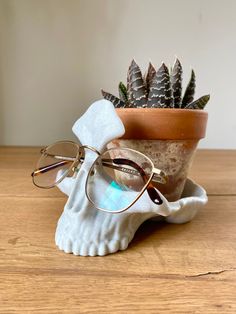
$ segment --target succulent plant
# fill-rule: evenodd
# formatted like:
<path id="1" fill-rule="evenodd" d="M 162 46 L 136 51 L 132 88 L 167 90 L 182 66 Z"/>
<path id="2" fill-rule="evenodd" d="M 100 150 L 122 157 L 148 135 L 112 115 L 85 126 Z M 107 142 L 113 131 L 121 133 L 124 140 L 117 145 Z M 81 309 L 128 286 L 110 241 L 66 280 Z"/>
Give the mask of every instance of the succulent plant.
<path id="1" fill-rule="evenodd" d="M 126 107 L 124 108 L 173 108 L 196 109 L 204 109 L 205 106 L 210 98 L 210 95 L 205 95 L 194 101 L 195 87 L 196 87 L 194 71 L 192 69 L 190 79 L 183 96 L 182 95 L 182 75 L 183 71 L 180 61 L 176 59 L 173 66 L 170 71 L 163 62 L 161 66 L 157 71 L 151 63 L 149 63 L 148 69 L 145 75 L 143 77 L 139 67 L 133 59 L 128 70 L 127 79 L 127 87 L 124 83 L 120 82 L 118 87 L 119 93 L 119 98 L 109 93 L 102 90 L 102 94 L 104 98 L 111 101 L 116 108 Z"/>

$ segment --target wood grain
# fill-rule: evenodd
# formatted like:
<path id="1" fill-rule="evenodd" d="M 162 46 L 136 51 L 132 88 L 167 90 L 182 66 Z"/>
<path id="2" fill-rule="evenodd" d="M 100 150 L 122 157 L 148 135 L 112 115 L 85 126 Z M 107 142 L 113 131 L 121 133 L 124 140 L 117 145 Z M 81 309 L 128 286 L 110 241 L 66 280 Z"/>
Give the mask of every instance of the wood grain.
<path id="1" fill-rule="evenodd" d="M 236 151 L 198 151 L 190 175 L 205 187 L 210 194 L 208 203 L 190 224 L 175 225 L 151 221 L 145 222 L 139 229 L 128 250 L 104 257 L 79 257 L 59 251 L 54 242 L 56 224 L 67 198 L 57 189 L 46 190 L 36 189 L 31 183 L 30 173 L 38 156 L 38 148 L 1 147 L 0 152 L 0 282 L 0 313 L 137 313 L 236 313 L 236 160 Z"/>
<path id="2" fill-rule="evenodd" d="M 193 166 L 190 171 L 189 175 L 206 189 L 209 195 L 236 195 L 236 150 L 201 150 L 196 153 L 194 161 Z"/>

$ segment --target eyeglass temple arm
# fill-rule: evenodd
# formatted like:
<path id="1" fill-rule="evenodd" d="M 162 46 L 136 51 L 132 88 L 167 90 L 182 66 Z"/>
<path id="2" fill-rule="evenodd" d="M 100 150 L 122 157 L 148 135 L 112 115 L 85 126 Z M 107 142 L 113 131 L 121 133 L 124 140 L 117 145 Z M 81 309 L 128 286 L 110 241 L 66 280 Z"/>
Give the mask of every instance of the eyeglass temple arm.
<path id="1" fill-rule="evenodd" d="M 113 163 L 121 165 L 126 165 L 130 166 L 134 168 L 139 172 L 145 183 L 148 181 L 148 178 L 145 172 L 142 167 L 141 168 L 138 164 L 131 160 L 123 158 L 115 158 L 111 161 L 113 161 Z M 157 190 L 153 185 L 151 181 L 147 187 L 147 191 L 149 196 L 154 203 L 158 205 L 161 205 L 163 202 Z"/>
<path id="2" fill-rule="evenodd" d="M 116 158 L 112 160 L 110 159 L 104 159 L 102 164 L 105 166 L 127 173 L 127 172 L 136 175 L 141 175 L 145 183 L 148 179 L 143 169 L 136 163 L 135 162 L 128 159 L 122 158 Z M 50 156 L 55 158 L 56 159 L 61 159 L 61 161 L 36 169 L 31 175 L 31 176 L 35 176 L 57 168 L 58 167 L 62 166 L 70 162 L 72 162 L 76 161 L 76 158 L 59 156 L 50 154 L 47 154 Z M 151 199 L 154 203 L 159 205 L 163 203 L 156 189 L 152 184 L 151 181 L 147 187 L 147 191 Z M 111 162 L 115 163 L 119 165 L 125 165 L 130 166 L 135 169 L 138 171 L 134 172 L 130 169 L 117 167 L 114 165 L 108 163 Z M 153 177 L 157 176 L 157 178 L 162 180 L 161 184 L 162 183 L 165 183 L 165 179 L 161 174 L 161 172 L 157 174 L 155 172 Z M 83 162 L 83 158 L 80 158 L 80 162 Z M 43 150 L 40 151 L 43 152 Z"/>
<path id="3" fill-rule="evenodd" d="M 65 165 L 71 161 L 68 160 L 63 160 L 58 162 L 42 167 L 41 167 L 32 172 L 31 177 L 32 175 L 32 177 L 37 175 L 40 174 L 44 173 L 57 168 L 58 167 L 64 166 Z"/>
<path id="4" fill-rule="evenodd" d="M 70 157 L 60 156 L 58 155 L 48 154 L 46 155 L 56 159 L 60 159 L 61 161 L 42 167 L 39 168 L 32 172 L 31 176 L 34 176 L 57 168 L 58 167 L 65 165 L 70 162 L 72 162 L 76 161 L 76 158 Z M 113 160 L 111 159 L 103 159 L 103 163 L 102 163 L 104 166 L 112 168 L 119 171 L 139 176 L 140 175 L 140 171 L 134 170 L 138 167 L 134 166 L 133 169 L 121 167 L 112 164 Z M 154 175 L 152 181 L 156 181 L 160 183 L 165 184 L 166 182 L 165 174 L 161 171 L 158 169 L 154 169 L 157 171 Z M 82 156 L 79 161 L 82 163 L 84 159 Z M 44 149 L 42 149 L 40 153 L 44 153 Z"/>
<path id="5" fill-rule="evenodd" d="M 103 163 L 102 161 L 103 166 L 109 167 L 122 172 L 128 173 L 133 175 L 140 176 L 140 172 L 136 170 L 132 169 L 118 166 L 112 164 L 112 162 L 115 162 L 111 159 L 103 159 Z M 159 168 L 154 168 L 153 170 L 154 174 L 152 180 L 153 181 L 163 184 L 166 184 L 167 182 L 167 177 L 164 172 L 158 169 Z M 134 168 L 136 169 L 136 167 L 132 167 Z"/>

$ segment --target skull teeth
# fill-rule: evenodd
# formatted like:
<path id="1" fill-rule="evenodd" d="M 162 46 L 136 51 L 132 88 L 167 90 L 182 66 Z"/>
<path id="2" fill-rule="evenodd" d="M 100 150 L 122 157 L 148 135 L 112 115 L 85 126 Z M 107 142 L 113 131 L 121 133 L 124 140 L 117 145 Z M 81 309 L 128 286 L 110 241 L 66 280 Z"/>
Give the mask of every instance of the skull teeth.
<path id="1" fill-rule="evenodd" d="M 124 250 L 128 247 L 129 241 L 130 240 L 126 237 L 125 237 L 120 240 L 112 240 L 107 243 L 103 242 L 98 243 L 100 244 L 80 242 L 77 241 L 73 242 L 72 240 L 68 239 L 56 239 L 56 244 L 59 248 L 61 250 L 65 252 L 66 253 L 73 253 L 74 255 L 87 256 L 103 256 L 109 254 L 114 253 L 120 250 Z"/>

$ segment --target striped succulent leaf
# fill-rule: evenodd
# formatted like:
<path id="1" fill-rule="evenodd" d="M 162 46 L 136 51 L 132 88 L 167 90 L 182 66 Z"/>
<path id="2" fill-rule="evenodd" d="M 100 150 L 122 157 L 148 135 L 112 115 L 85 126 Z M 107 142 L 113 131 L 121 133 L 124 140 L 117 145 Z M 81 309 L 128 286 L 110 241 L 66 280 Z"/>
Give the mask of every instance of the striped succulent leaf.
<path id="1" fill-rule="evenodd" d="M 104 99 L 108 100 L 112 102 L 115 108 L 120 108 L 125 106 L 125 103 L 121 100 L 115 96 L 109 93 L 104 91 L 105 90 L 101 90 L 102 94 L 104 98 Z"/>
<path id="2" fill-rule="evenodd" d="M 186 108 L 187 105 L 193 102 L 194 98 L 196 83 L 195 74 L 193 70 L 191 72 L 191 77 L 189 82 L 186 88 L 186 90 L 183 97 L 181 106 L 182 108 Z"/>
<path id="3" fill-rule="evenodd" d="M 189 104 L 184 108 L 186 109 L 204 109 L 205 106 L 209 100 L 210 99 L 210 95 L 205 95 L 201 97 L 195 101 Z"/>
<path id="4" fill-rule="evenodd" d="M 129 107 L 146 107 L 147 102 L 145 85 L 143 80 L 141 71 L 139 67 L 133 59 L 132 61 L 128 71 L 127 80 L 127 87 L 128 97 Z"/>
<path id="5" fill-rule="evenodd" d="M 170 78 L 168 69 L 164 63 L 162 65 L 156 73 L 153 79 L 151 84 L 150 89 L 148 96 L 148 102 L 147 107 L 154 108 L 162 108 L 173 107 L 173 99 L 170 81 Z"/>
<path id="6" fill-rule="evenodd" d="M 149 63 L 148 70 L 145 76 L 146 90 L 148 95 L 150 89 L 151 83 L 156 73 L 156 71 L 154 67 L 150 61 Z"/>
<path id="7" fill-rule="evenodd" d="M 143 78 L 140 68 L 133 59 L 128 70 L 127 79 L 127 88 L 121 81 L 119 84 L 119 95 L 120 99 L 113 95 L 102 90 L 103 97 L 113 103 L 116 108 L 125 107 L 146 108 L 144 107 L 155 108 L 176 108 L 199 109 L 203 109 L 207 103 L 211 95 L 205 95 L 194 102 L 195 86 L 196 88 L 195 78 L 195 74 L 193 70 L 191 72 L 191 77 L 186 88 L 186 89 L 181 102 L 182 86 L 182 66 L 179 60 L 177 58 L 169 73 L 169 71 L 165 64 L 163 63 L 157 72 L 151 62 L 149 65 L 148 70 Z"/>
<path id="8" fill-rule="evenodd" d="M 171 74 L 170 76 L 174 102 L 174 107 L 177 108 L 181 107 L 181 103 L 182 85 L 182 66 L 179 60 L 177 59 L 176 58 L 172 71 L 171 69 Z"/>
<path id="9" fill-rule="evenodd" d="M 126 86 L 121 82 L 120 82 L 118 87 L 120 99 L 126 104 L 128 103 L 128 99 L 127 90 Z"/>

